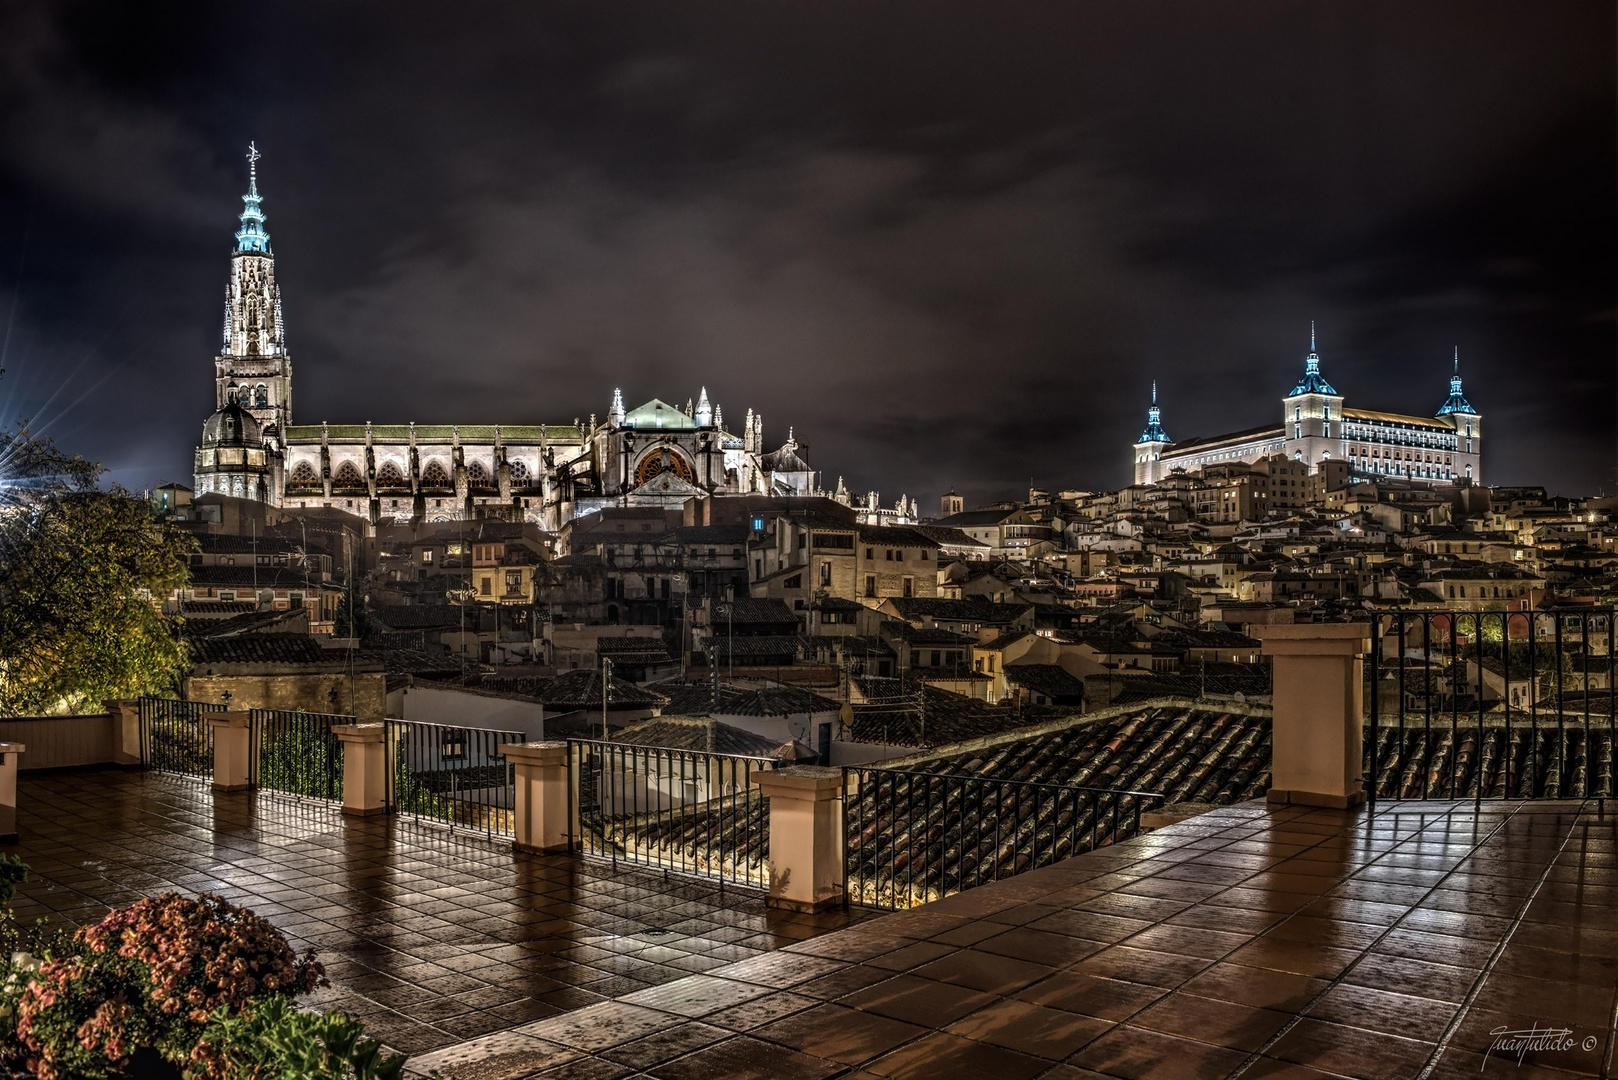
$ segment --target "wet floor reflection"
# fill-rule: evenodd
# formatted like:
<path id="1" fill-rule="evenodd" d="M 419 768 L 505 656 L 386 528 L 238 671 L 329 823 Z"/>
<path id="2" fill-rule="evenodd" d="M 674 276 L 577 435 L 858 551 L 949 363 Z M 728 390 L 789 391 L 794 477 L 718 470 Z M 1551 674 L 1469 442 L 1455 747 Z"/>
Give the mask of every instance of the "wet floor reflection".
<path id="1" fill-rule="evenodd" d="M 857 922 L 863 913 L 804 916 L 767 912 L 759 896 L 695 881 L 571 858 L 515 855 L 506 841 L 394 818 L 346 819 L 330 804 L 265 793 L 214 793 L 201 783 L 135 772 L 107 771 L 22 777 L 19 853 L 34 871 L 15 901 L 18 916 L 74 925 L 97 919 L 113 906 L 167 890 L 216 892 L 271 919 L 299 947 L 318 950 L 334 985 L 311 999 L 317 1007 L 343 1009 L 366 1020 L 370 1032 L 401 1051 L 419 1052 L 669 982 Z"/>

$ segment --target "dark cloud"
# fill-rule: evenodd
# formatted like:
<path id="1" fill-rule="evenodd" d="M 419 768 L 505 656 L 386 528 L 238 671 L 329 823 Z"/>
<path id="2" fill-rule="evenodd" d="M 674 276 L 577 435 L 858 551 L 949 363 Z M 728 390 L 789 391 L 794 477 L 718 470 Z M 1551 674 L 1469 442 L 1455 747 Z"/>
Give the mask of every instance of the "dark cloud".
<path id="1" fill-rule="evenodd" d="M 1327 373 L 1354 405 L 1430 413 L 1444 397 L 1450 348 L 1460 345 L 1469 395 L 1487 413 L 1489 478 L 1580 491 L 1614 483 L 1614 15 L 1604 4 L 1151 3 L 1127 5 L 586 4 L 524 5 L 9 5 L 0 11 L 0 315 L 14 308 L 0 411 L 57 415 L 57 431 L 137 485 L 189 474 L 189 451 L 211 404 L 211 356 L 247 140 L 256 138 L 296 369 L 299 419 L 562 421 L 605 411 L 612 389 L 682 401 L 705 383 L 732 418 L 758 408 L 774 443 L 791 424 L 830 483 L 933 498 L 950 485 L 979 500 L 1038 484 L 1103 488 L 1123 483 L 1149 380 L 1159 378 L 1169 431 L 1182 438 L 1271 421 L 1317 319 Z"/>

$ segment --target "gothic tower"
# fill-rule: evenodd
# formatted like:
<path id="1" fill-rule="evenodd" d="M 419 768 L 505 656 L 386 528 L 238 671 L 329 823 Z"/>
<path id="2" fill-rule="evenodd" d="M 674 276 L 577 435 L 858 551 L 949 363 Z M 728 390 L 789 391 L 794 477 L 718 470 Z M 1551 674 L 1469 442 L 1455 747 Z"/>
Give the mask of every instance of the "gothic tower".
<path id="1" fill-rule="evenodd" d="M 274 259 L 256 185 L 256 162 L 261 155 L 249 144 L 250 182 L 237 232 L 225 302 L 222 349 L 216 360 L 216 410 L 233 401 L 250 412 L 259 424 L 266 441 L 281 442 L 291 418 L 291 364 L 285 346 L 281 301 L 275 278 Z"/>

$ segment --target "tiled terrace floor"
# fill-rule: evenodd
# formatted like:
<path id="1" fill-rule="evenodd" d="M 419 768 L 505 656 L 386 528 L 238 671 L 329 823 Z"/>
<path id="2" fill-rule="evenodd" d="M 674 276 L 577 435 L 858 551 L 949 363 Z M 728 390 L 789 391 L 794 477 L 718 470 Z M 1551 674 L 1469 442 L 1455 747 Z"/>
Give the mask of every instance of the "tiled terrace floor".
<path id="1" fill-rule="evenodd" d="M 1214 812 L 1107 849 L 928 905 L 414 1059 L 412 1069 L 439 1068 L 457 1080 L 504 1080 L 535 1075 L 560 1080 L 882 1077 L 895 1079 L 1302 1078 L 1553 1077 L 1614 1075 L 1614 1013 L 1618 1005 L 1618 879 L 1614 822 L 1590 804 L 1397 804 L 1375 813 L 1267 807 L 1250 803 Z M 1495 1030 L 1569 1029 L 1563 1049 L 1490 1050 Z"/>
<path id="2" fill-rule="evenodd" d="M 369 1033 L 400 1051 L 415 1053 L 595 1003 L 748 958 L 861 920 L 863 913 L 805 916 L 767 911 L 757 893 L 722 891 L 710 884 L 573 858 L 514 855 L 507 840 L 393 819 L 345 819 L 330 805 L 269 794 L 213 794 L 203 783 L 153 774 L 110 770 L 21 776 L 17 852 L 32 868 L 14 903 L 18 916 L 79 924 L 100 918 L 110 907 L 169 890 L 217 893 L 270 919 L 301 949 L 316 947 L 334 985 L 313 1001 L 364 1018 Z"/>

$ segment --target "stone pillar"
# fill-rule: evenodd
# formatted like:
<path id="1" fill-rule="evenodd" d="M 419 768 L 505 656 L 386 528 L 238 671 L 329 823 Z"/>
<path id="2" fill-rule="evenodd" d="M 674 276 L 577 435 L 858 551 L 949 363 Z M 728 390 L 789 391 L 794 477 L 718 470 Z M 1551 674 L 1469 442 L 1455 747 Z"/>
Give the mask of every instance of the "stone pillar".
<path id="1" fill-rule="evenodd" d="M 1370 624 L 1357 623 L 1258 625 L 1251 630 L 1263 642 L 1263 653 L 1273 659 L 1273 762 L 1269 802 L 1347 808 L 1364 802 L 1363 763 L 1363 659 L 1370 649 Z"/>
<path id="2" fill-rule="evenodd" d="M 113 763 L 120 765 L 143 765 L 138 701 L 132 700 L 109 700 L 102 702 L 111 720 L 112 729 Z"/>
<path id="3" fill-rule="evenodd" d="M 13 742 L 0 742 L 0 842 L 8 843 L 18 841 L 16 822 L 17 800 L 17 778 L 20 756 L 26 749 L 25 744 Z"/>
<path id="4" fill-rule="evenodd" d="M 569 804 L 568 750 L 566 742 L 533 742 L 501 745 L 500 753 L 515 764 L 514 850 L 538 853 L 554 853 L 568 851 L 572 846 L 569 825 L 572 810 Z"/>
<path id="5" fill-rule="evenodd" d="M 381 723 L 335 725 L 330 729 L 343 745 L 343 811 L 345 815 L 365 817 L 387 813 L 387 780 L 386 725 Z"/>
<path id="6" fill-rule="evenodd" d="M 842 769 L 816 766 L 796 766 L 753 773 L 753 781 L 768 799 L 770 880 L 766 905 L 805 913 L 822 910 L 842 904 L 844 871 L 842 863 Z"/>
<path id="7" fill-rule="evenodd" d="M 213 789 L 219 793 L 248 790 L 250 780 L 249 763 L 251 743 L 250 715 L 246 712 L 221 711 L 204 714 L 204 722 L 212 729 L 214 744 L 214 764 Z"/>

